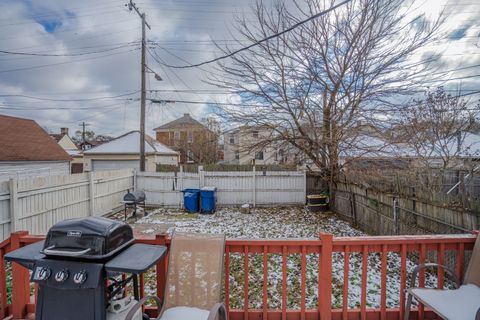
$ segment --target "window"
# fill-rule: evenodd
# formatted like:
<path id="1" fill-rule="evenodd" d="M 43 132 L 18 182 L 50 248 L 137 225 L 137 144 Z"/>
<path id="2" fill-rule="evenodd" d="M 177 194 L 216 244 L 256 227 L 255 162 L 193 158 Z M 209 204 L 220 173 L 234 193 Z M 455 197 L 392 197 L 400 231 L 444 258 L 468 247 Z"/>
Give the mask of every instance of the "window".
<path id="1" fill-rule="evenodd" d="M 235 140 L 233 136 L 230 136 L 229 141 L 230 144 L 234 144 L 235 142 Z"/>
<path id="2" fill-rule="evenodd" d="M 258 138 L 259 134 L 259 132 L 257 131 L 253 131 L 252 134 L 253 138 Z"/>
<path id="3" fill-rule="evenodd" d="M 193 143 L 193 133 L 192 131 L 188 131 L 187 136 L 188 134 L 188 143 Z"/>
<path id="4" fill-rule="evenodd" d="M 263 151 L 259 151 L 261 152 L 257 152 L 255 155 L 255 159 L 258 160 L 262 160 L 264 159 L 264 155 Z"/>
<path id="5" fill-rule="evenodd" d="M 235 159 L 238 160 L 239 160 L 240 156 L 239 158 L 239 152 L 237 149 L 235 152 Z"/>
<path id="6" fill-rule="evenodd" d="M 180 131 L 174 131 L 174 139 L 176 140 L 180 140 Z"/>
<path id="7" fill-rule="evenodd" d="M 187 163 L 192 163 L 194 162 L 193 158 L 193 154 L 191 150 L 187 150 Z"/>

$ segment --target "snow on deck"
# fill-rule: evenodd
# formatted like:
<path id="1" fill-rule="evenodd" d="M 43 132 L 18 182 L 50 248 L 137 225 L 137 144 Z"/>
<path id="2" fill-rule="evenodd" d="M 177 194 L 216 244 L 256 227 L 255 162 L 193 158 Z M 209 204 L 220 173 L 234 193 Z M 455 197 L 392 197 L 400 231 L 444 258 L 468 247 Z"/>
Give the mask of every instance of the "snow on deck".
<path id="1" fill-rule="evenodd" d="M 189 214 L 180 209 L 171 209 L 161 208 L 138 220 L 132 225 L 137 232 L 149 234 L 177 231 L 208 233 L 225 233 L 228 238 L 261 239 L 296 238 L 314 239 L 318 237 L 320 232 L 326 232 L 338 236 L 361 236 L 366 234 L 330 214 L 313 213 L 301 207 L 289 207 L 287 208 L 254 208 L 250 214 L 242 214 L 239 208 L 224 208 L 211 215 Z M 262 308 L 263 258 L 262 254 L 249 254 L 249 308 Z M 268 254 L 268 300 L 269 308 L 281 308 L 282 272 L 282 257 L 278 254 Z M 230 254 L 230 308 L 243 308 L 243 285 L 244 281 L 243 254 Z M 298 309 L 300 301 L 300 281 L 301 259 L 300 254 L 290 254 L 287 259 L 287 308 Z M 380 307 L 381 254 L 370 253 L 368 259 L 367 288 L 367 307 Z M 388 267 L 387 278 L 387 307 L 398 307 L 400 291 L 400 255 L 395 253 L 388 253 L 387 260 Z M 348 303 L 351 308 L 360 306 L 362 257 L 360 253 L 350 253 L 350 262 Z M 317 296 L 318 254 L 308 254 L 307 259 L 307 308 L 316 308 Z M 333 307 L 341 307 L 342 302 L 343 270 L 343 254 L 333 253 Z M 436 287 L 436 276 L 426 273 L 426 287 Z M 407 271 L 411 272 L 416 265 L 411 261 L 407 261 Z M 146 283 L 146 290 L 151 293 L 155 292 L 153 285 Z"/>

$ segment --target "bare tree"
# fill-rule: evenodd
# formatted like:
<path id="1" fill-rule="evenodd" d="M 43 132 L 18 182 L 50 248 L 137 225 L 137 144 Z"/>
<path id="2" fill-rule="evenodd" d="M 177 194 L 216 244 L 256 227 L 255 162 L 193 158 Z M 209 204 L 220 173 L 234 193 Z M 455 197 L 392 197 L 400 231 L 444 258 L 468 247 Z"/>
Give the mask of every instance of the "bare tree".
<path id="1" fill-rule="evenodd" d="M 340 158 L 353 152 L 357 144 L 352 141 L 362 141 L 363 132 L 357 129 L 358 121 L 366 121 L 378 126 L 380 117 L 390 110 L 394 104 L 391 97 L 409 94 L 423 82 L 428 63 L 415 58 L 419 49 L 434 39 L 441 23 L 440 17 L 434 21 L 429 21 L 423 16 L 413 16 L 415 5 L 408 6 L 404 0 L 354 0 L 333 12 L 304 24 L 290 31 L 235 55 L 227 62 L 222 62 L 218 66 L 220 76 L 211 76 L 209 82 L 237 93 L 242 97 L 242 106 L 222 107 L 222 113 L 230 122 L 244 125 L 266 127 L 273 133 L 252 147 L 278 142 L 287 143 L 302 152 L 311 163 L 321 169 L 332 190 L 344 163 Z M 291 26 L 302 20 L 330 7 L 335 1 L 312 0 L 277 2 L 270 7 L 259 0 L 253 9 L 257 23 L 252 23 L 245 18 L 238 19 L 236 27 L 242 38 L 254 43 Z M 226 47 L 224 53 L 231 53 L 235 48 Z M 362 146 L 360 152 L 366 149 Z M 244 41 L 238 43 L 244 45 Z"/>
<path id="2" fill-rule="evenodd" d="M 435 193 L 444 193 L 443 187 L 451 174 L 460 170 L 472 171 L 474 166 L 469 159 L 480 157 L 480 154 L 474 154 L 476 148 L 472 148 L 473 141 L 469 138 L 473 136 L 472 132 L 475 128 L 475 120 L 480 114 L 480 104 L 472 103 L 460 97 L 460 93 L 453 95 L 447 94 L 441 86 L 434 91 L 425 92 L 425 99 L 416 100 L 401 110 L 397 118 L 399 122 L 394 128 L 396 143 L 404 146 L 404 152 L 415 161 L 412 165 L 416 178 L 411 180 L 421 185 L 423 190 L 431 195 Z"/>

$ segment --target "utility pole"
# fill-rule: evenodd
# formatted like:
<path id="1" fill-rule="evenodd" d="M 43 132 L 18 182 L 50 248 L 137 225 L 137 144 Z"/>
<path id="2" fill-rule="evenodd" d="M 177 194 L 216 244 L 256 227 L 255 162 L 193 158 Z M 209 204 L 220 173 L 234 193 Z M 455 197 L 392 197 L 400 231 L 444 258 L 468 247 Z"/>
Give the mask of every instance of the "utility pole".
<path id="1" fill-rule="evenodd" d="M 86 130 L 85 129 L 86 126 L 88 126 L 90 125 L 84 122 L 83 122 L 78 126 L 82 126 L 82 142 L 83 142 L 82 146 L 82 150 L 85 151 L 85 141 L 86 143 L 85 134 Z"/>
<path id="2" fill-rule="evenodd" d="M 130 11 L 134 9 L 142 20 L 142 37 L 141 60 L 141 88 L 140 121 L 140 171 L 143 172 L 145 171 L 145 116 L 146 94 L 146 65 L 145 61 L 146 45 L 146 38 L 145 29 L 146 25 L 149 29 L 151 29 L 150 25 L 146 21 L 146 17 L 145 13 L 141 13 L 134 2 L 130 1 L 127 5 Z"/>

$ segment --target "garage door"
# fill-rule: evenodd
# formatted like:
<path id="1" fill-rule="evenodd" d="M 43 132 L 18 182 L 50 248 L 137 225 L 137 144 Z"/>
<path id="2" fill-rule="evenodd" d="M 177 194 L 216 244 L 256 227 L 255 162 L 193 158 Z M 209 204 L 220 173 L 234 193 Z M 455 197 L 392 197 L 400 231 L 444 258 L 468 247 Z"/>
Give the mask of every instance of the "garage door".
<path id="1" fill-rule="evenodd" d="M 119 169 L 132 168 L 139 169 L 139 161 L 137 160 L 92 160 L 92 170 L 95 171 L 99 171 L 114 170 Z"/>

